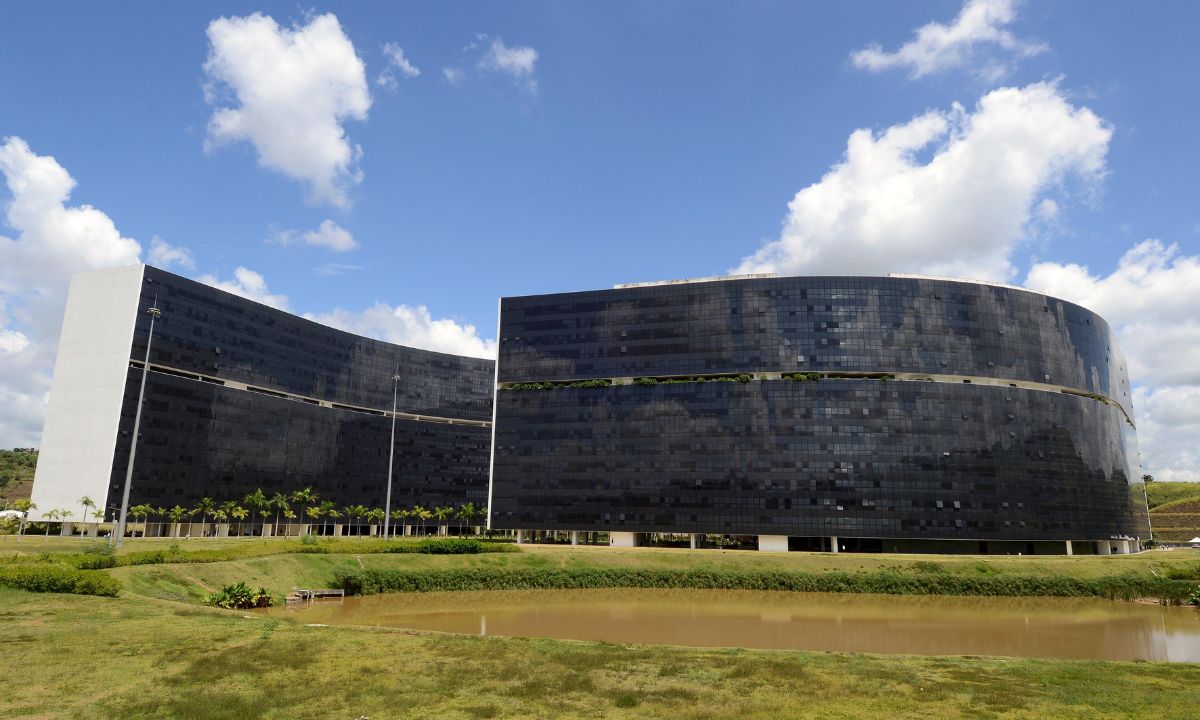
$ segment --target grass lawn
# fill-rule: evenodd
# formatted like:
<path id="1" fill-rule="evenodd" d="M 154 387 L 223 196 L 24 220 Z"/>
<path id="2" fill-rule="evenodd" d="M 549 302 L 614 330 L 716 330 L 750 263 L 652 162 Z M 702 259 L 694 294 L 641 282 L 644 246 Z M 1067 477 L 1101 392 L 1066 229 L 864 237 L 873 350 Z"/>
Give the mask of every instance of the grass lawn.
<path id="1" fill-rule="evenodd" d="M 691 649 L 458 636 L 336 627 L 308 627 L 290 621 L 152 599 L 129 593 L 117 599 L 28 593 L 0 588 L 0 640 L 8 671 L 0 675 L 0 705 L 6 717 L 149 718 L 383 718 L 422 717 L 621 718 L 674 716 L 692 718 L 953 718 L 1187 718 L 1200 706 L 1200 665 L 918 657 Z"/>

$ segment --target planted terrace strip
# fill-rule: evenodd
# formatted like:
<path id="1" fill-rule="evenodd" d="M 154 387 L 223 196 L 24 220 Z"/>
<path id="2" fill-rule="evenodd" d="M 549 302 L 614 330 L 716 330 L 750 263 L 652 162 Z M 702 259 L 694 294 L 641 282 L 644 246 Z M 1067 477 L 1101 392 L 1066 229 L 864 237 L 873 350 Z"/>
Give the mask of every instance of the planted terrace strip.
<path id="1" fill-rule="evenodd" d="M 378 569 L 336 571 L 334 584 L 350 594 L 372 594 L 388 592 L 425 592 L 548 589 L 647 588 L 746 590 L 922 595 L 1091 597 L 1124 600 L 1149 598 L 1173 604 L 1184 604 L 1200 585 L 1196 581 L 1129 575 L 1090 579 L 1047 576 L 970 576 L 932 573 L 906 573 L 897 571 L 812 573 L 781 571 L 748 572 L 617 568 L 524 569 L 464 568 L 414 570 Z"/>

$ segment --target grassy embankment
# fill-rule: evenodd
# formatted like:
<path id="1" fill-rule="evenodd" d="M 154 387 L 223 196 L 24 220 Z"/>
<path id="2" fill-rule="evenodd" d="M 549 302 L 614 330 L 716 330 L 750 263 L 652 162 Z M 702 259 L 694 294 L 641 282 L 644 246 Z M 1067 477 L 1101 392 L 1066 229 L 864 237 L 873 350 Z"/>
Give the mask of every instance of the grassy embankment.
<path id="1" fill-rule="evenodd" d="M 235 611 L 221 611 L 135 596 L 112 598 L 34 594 L 0 589 L 0 639 L 9 667 L 22 669 L 0 675 L 0 704 L 7 717 L 148 718 L 446 718 L 623 718 L 677 716 L 692 718 L 958 718 L 1183 718 L 1200 706 L 1200 666 L 1117 662 L 915 657 L 695 649 L 458 636 L 342 627 L 317 627 Z"/>
<path id="2" fill-rule="evenodd" d="M 120 598 L 33 594 L 0 588 L 0 642 L 10 666 L 23 670 L 0 675 L 0 705 L 9 717 L 246 718 L 535 717 L 860 718 L 864 717 L 1183 718 L 1200 706 L 1200 666 L 1112 662 L 910 657 L 646 647 L 560 641 L 469 637 L 345 627 L 309 627 L 289 621 L 165 600 L 196 601 L 205 590 L 238 579 L 282 593 L 294 586 L 324 586 L 336 569 L 587 568 L 657 569 L 672 567 L 726 571 L 869 572 L 927 562 L 949 575 L 1002 574 L 1091 578 L 1200 569 L 1200 553 L 1180 552 L 1105 558 L 1017 558 L 869 556 L 635 549 L 535 547 L 518 554 L 447 555 L 363 554 L 371 541 L 338 542 L 339 554 L 288 554 L 217 562 L 130 566 L 92 572 L 120 578 L 126 587 Z M 185 543 L 185 556 L 195 546 L 236 554 L 293 549 L 284 541 L 231 541 Z M 126 552 L 145 551 L 143 543 L 127 543 Z"/>
<path id="3" fill-rule="evenodd" d="M 1155 482 L 1147 484 L 1147 495 L 1150 508 L 1150 517 L 1155 539 L 1161 541 L 1185 542 L 1194 537 L 1200 537 L 1200 483 L 1173 483 Z"/>

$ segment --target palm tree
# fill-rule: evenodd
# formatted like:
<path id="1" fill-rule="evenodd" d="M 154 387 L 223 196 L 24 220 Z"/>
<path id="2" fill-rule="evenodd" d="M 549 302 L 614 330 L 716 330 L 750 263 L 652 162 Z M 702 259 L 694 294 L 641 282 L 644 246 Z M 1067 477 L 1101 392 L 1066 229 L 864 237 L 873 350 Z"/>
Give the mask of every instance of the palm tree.
<path id="1" fill-rule="evenodd" d="M 403 537 L 404 531 L 404 527 L 403 520 L 408 517 L 408 511 L 404 509 L 398 509 L 391 512 L 391 520 L 394 522 L 401 522 L 401 534 Z M 393 529 L 392 535 L 394 536 L 395 534 Z"/>
<path id="2" fill-rule="evenodd" d="M 325 516 L 327 519 L 331 519 L 335 517 L 340 517 L 332 514 L 336 511 L 336 506 L 332 501 L 326 500 L 320 504 L 321 515 Z M 328 523 L 323 523 L 323 531 L 327 529 Z"/>
<path id="3" fill-rule="evenodd" d="M 316 504 L 318 500 L 318 496 L 310 486 L 293 492 L 291 496 L 292 502 L 296 503 L 305 508 L 304 515 L 308 515 L 307 510 L 308 507 Z"/>
<path id="4" fill-rule="evenodd" d="M 11 507 L 21 513 L 22 513 L 18 530 L 18 543 L 22 539 L 29 511 L 38 509 L 36 504 L 27 499 L 14 500 Z"/>
<path id="5" fill-rule="evenodd" d="M 172 522 L 172 537 L 177 538 L 179 529 L 178 526 L 181 522 L 182 518 L 186 516 L 189 512 L 178 504 L 168 511 L 168 514 Z"/>
<path id="6" fill-rule="evenodd" d="M 94 510 L 96 506 L 93 500 L 88 496 L 86 495 L 79 499 L 79 503 L 84 509 L 82 522 L 86 525 L 89 508 L 90 509 Z"/>
<path id="7" fill-rule="evenodd" d="M 338 511 L 335 506 L 326 512 L 327 517 L 333 520 L 339 519 L 343 516 L 342 512 Z M 338 523 L 334 523 L 335 526 Z"/>
<path id="8" fill-rule="evenodd" d="M 288 496 L 278 491 L 273 494 L 268 502 L 275 510 L 275 519 L 273 531 L 273 535 L 278 535 L 279 518 L 282 511 L 290 508 L 288 501 Z"/>
<path id="9" fill-rule="evenodd" d="M 252 528 L 258 515 L 268 509 L 270 502 L 261 489 L 257 489 L 252 493 L 248 494 L 244 499 L 245 504 L 251 511 Z"/>
<path id="10" fill-rule="evenodd" d="M 373 508 L 367 511 L 366 516 L 369 523 L 377 528 L 375 532 L 378 534 L 378 526 L 381 525 L 385 517 L 385 514 L 383 510 L 379 508 Z"/>
<path id="11" fill-rule="evenodd" d="M 439 522 L 438 535 L 448 535 L 448 526 L 445 521 L 453 515 L 453 507 L 449 506 L 442 506 L 434 508 L 433 515 Z"/>
<path id="12" fill-rule="evenodd" d="M 418 505 L 413 508 L 411 512 L 412 515 L 421 521 L 422 534 L 424 534 L 425 523 L 433 517 L 433 513 L 422 506 Z"/>
<path id="13" fill-rule="evenodd" d="M 50 524 L 52 520 L 56 520 L 59 516 L 60 512 L 59 510 L 49 510 L 42 514 L 45 521 L 46 519 L 46 530 L 45 534 L 48 539 L 50 528 Z"/>
<path id="14" fill-rule="evenodd" d="M 290 508 L 284 508 L 283 515 L 284 519 L 289 521 L 296 519 L 297 513 Z M 290 525 L 291 523 L 287 523 Z"/>
<path id="15" fill-rule="evenodd" d="M 243 523 L 249 513 L 245 508 L 235 505 L 230 511 L 231 518 L 238 520 L 238 531 L 237 535 L 240 537 L 242 533 Z"/>
<path id="16" fill-rule="evenodd" d="M 153 508 L 148 504 L 139 504 L 129 508 L 128 513 L 134 518 L 135 522 L 140 517 L 143 521 L 143 538 L 146 534 L 146 525 L 145 521 L 149 515 L 153 512 Z"/>
<path id="17" fill-rule="evenodd" d="M 212 498 L 206 497 L 198 502 L 192 514 L 200 513 L 202 518 L 201 527 L 202 536 L 203 536 L 207 518 L 208 515 L 213 514 L 216 507 Z"/>
<path id="18" fill-rule="evenodd" d="M 73 513 L 69 510 L 65 509 L 61 511 L 61 517 L 63 521 L 62 528 L 61 526 L 60 530 L 65 530 L 67 521 Z"/>
<path id="19" fill-rule="evenodd" d="M 323 513 L 322 508 L 315 506 L 310 506 L 305 509 L 305 515 L 313 521 L 309 524 L 314 524 L 319 520 Z M 309 532 L 311 535 L 311 526 Z"/>
<path id="20" fill-rule="evenodd" d="M 455 514 L 455 517 L 465 524 L 469 524 L 471 519 L 475 517 L 477 510 L 473 502 L 467 502 L 460 506 L 458 510 Z"/>
<path id="21" fill-rule="evenodd" d="M 159 518 L 159 533 L 161 536 L 161 525 L 168 512 L 166 508 L 160 506 L 153 509 L 155 515 Z"/>
<path id="22" fill-rule="evenodd" d="M 228 514 L 223 508 L 218 508 L 213 511 L 213 516 L 215 524 L 220 524 L 226 522 L 228 518 Z M 214 529 L 214 538 L 216 535 L 216 529 Z"/>

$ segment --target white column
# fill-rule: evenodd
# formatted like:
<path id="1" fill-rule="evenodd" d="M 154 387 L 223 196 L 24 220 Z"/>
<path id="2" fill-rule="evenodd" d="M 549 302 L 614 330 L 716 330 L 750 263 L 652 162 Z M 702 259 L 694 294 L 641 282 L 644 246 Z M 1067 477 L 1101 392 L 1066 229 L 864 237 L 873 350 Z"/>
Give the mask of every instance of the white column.
<path id="1" fill-rule="evenodd" d="M 610 546 L 615 547 L 634 547 L 638 546 L 638 542 L 637 533 L 629 532 L 610 532 Z"/>
<path id="2" fill-rule="evenodd" d="M 770 552 L 788 552 L 788 537 L 784 535 L 758 535 L 758 550 Z"/>
<path id="3" fill-rule="evenodd" d="M 526 540 L 525 530 L 516 530 L 516 544 L 525 544 Z"/>
<path id="4" fill-rule="evenodd" d="M 571 531 L 570 535 L 571 539 L 571 543 L 574 547 L 578 545 L 578 531 Z"/>
<path id="5" fill-rule="evenodd" d="M 1130 554 L 1130 542 L 1127 540 L 1121 540 L 1119 545 L 1120 547 L 1120 554 Z"/>
<path id="6" fill-rule="evenodd" d="M 1066 542 L 1065 540 L 1066 556 L 1073 556 L 1073 548 L 1072 541 L 1068 540 Z"/>
<path id="7" fill-rule="evenodd" d="M 839 541 L 838 536 L 830 536 L 830 540 L 831 550 L 832 553 L 839 553 Z"/>
<path id="8" fill-rule="evenodd" d="M 1111 555 L 1111 546 L 1108 540 L 1103 541 L 1099 541 L 1096 543 L 1097 551 L 1098 555 Z"/>
<path id="9" fill-rule="evenodd" d="M 333 537 L 342 537 L 343 531 L 343 524 L 335 523 L 333 526 Z"/>
<path id="10" fill-rule="evenodd" d="M 689 533 L 689 539 L 690 549 L 696 549 L 697 545 L 697 533 Z"/>

